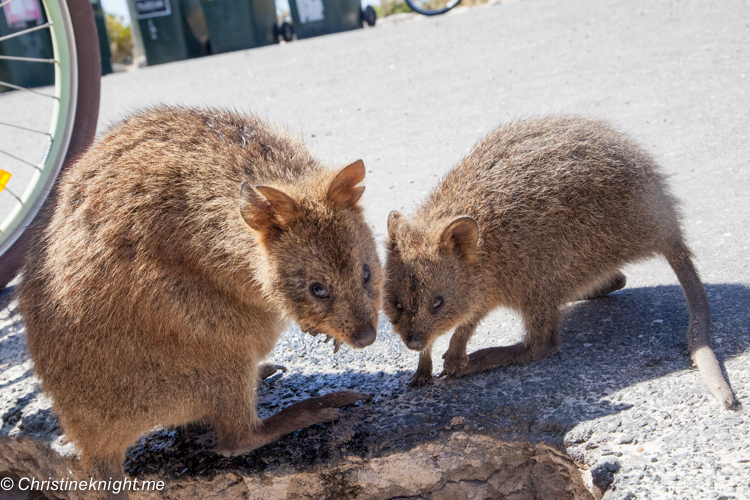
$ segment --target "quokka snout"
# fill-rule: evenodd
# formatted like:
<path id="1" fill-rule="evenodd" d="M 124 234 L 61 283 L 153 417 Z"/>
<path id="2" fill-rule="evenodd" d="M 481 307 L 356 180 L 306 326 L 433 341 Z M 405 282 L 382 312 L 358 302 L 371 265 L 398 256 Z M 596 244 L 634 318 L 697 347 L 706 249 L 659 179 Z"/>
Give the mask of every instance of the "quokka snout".
<path id="1" fill-rule="evenodd" d="M 375 341 L 382 277 L 375 242 L 358 204 L 365 172 L 361 160 L 337 171 L 322 167 L 300 140 L 254 116 L 222 111 L 161 106 L 133 115 L 106 132 L 62 177 L 54 207 L 46 214 L 24 268 L 19 293 L 20 310 L 25 319 L 28 346 L 44 390 L 51 395 L 65 432 L 80 448 L 83 460 L 105 476 L 121 476 L 126 448 L 155 426 L 172 426 L 200 420 L 214 424 L 218 451 L 229 455 L 247 452 L 294 430 L 340 417 L 339 408 L 367 397 L 354 391 L 341 391 L 297 403 L 270 417 L 259 420 L 255 408 L 255 386 L 276 368 L 262 363 L 291 317 L 310 333 L 324 333 L 358 349 Z"/>
<path id="2" fill-rule="evenodd" d="M 420 364 L 410 384 L 421 385 L 432 379 L 431 345 L 436 337 L 455 328 L 444 358 L 444 372 L 450 376 L 461 376 L 510 364 L 524 363 L 557 353 L 560 341 L 560 306 L 574 300 L 596 298 L 624 287 L 626 279 L 620 270 L 623 265 L 657 255 L 664 256 L 677 275 L 686 296 L 690 312 L 688 343 L 691 355 L 713 395 L 727 408 L 739 407 L 710 346 L 708 301 L 681 231 L 678 204 L 654 160 L 634 142 L 602 121 L 573 116 L 555 116 L 517 121 L 492 131 L 439 183 L 410 219 L 395 211 L 389 215 L 384 309 L 407 347 L 420 351 Z M 478 323 L 499 305 L 519 311 L 525 326 L 524 340 L 516 345 L 484 349 L 468 355 L 465 348 Z"/>

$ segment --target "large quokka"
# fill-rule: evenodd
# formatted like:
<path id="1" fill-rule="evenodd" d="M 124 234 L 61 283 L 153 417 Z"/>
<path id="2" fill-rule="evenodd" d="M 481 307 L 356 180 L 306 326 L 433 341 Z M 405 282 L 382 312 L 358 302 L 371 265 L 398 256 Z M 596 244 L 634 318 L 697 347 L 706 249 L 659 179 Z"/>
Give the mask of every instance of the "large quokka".
<path id="1" fill-rule="evenodd" d="M 327 170 L 308 151 L 301 141 L 255 117 L 228 112 L 162 106 L 135 115 L 109 130 L 62 178 L 55 207 L 48 215 L 47 227 L 40 231 L 25 265 L 19 292 L 20 310 L 25 319 L 28 346 L 44 390 L 51 395 L 65 432 L 80 448 L 83 461 L 105 475 L 121 476 L 126 448 L 155 426 L 171 426 L 199 420 L 212 423 L 217 433 L 217 451 L 228 455 L 245 453 L 294 430 L 340 417 L 339 409 L 366 396 L 347 390 L 299 402 L 261 421 L 254 406 L 257 381 L 274 368 L 260 363 L 272 349 L 290 317 L 308 332 L 325 334 L 360 349 L 375 341 L 382 275 L 374 239 L 357 203 L 363 191 L 364 166 L 360 160 L 338 171 Z"/>
<path id="2" fill-rule="evenodd" d="M 704 288 L 695 270 L 681 231 L 677 203 L 653 159 L 638 146 L 603 122 L 574 116 L 556 116 L 518 121 L 490 132 L 435 188 L 409 221 L 395 210 L 389 215 L 384 309 L 408 348 L 421 351 L 419 366 L 410 384 L 419 386 L 432 378 L 431 344 L 436 337 L 456 327 L 444 359 L 444 370 L 448 376 L 461 376 L 511 364 L 525 363 L 557 353 L 560 342 L 560 305 L 579 299 L 600 297 L 625 286 L 625 276 L 618 270 L 625 264 L 660 254 L 666 257 L 683 287 L 690 310 L 688 342 L 691 355 L 713 394 L 728 408 L 738 407 L 711 348 L 709 336 L 709 308 Z M 519 311 L 525 325 L 525 339 L 516 345 L 483 349 L 467 356 L 466 346 L 479 321 L 499 305 Z"/>

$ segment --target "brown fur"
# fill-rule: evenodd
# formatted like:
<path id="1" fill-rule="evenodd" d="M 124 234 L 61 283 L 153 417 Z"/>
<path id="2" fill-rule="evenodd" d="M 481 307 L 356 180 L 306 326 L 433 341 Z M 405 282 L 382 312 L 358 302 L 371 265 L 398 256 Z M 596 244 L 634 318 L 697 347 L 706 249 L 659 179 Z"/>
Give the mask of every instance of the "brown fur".
<path id="1" fill-rule="evenodd" d="M 382 274 L 374 240 L 357 201 L 364 188 L 355 187 L 365 176 L 361 160 L 338 172 L 323 168 L 299 140 L 253 116 L 221 111 L 160 107 L 131 116 L 105 134 L 61 179 L 58 200 L 27 259 L 19 292 L 20 309 L 26 321 L 27 342 L 44 390 L 52 396 L 66 434 L 80 447 L 83 459 L 105 473 L 120 474 L 126 448 L 155 426 L 174 426 L 201 419 L 216 426 L 219 450 L 227 454 L 243 453 L 296 429 L 337 418 L 339 408 L 364 397 L 347 390 L 298 403 L 269 418 L 260 421 L 255 410 L 255 390 L 260 375 L 269 375 L 268 365 L 261 365 L 290 318 L 309 331 L 322 332 L 361 348 L 375 340 Z M 331 297 L 319 300 L 310 293 L 313 282 L 325 286 Z M 365 284 L 363 266 L 368 265 L 371 277 Z"/>
<path id="2" fill-rule="evenodd" d="M 576 299 L 597 297 L 623 287 L 626 279 L 618 270 L 627 263 L 663 254 L 678 276 L 687 297 L 691 316 L 688 337 L 691 354 L 714 395 L 729 408 L 737 405 L 710 347 L 707 298 L 682 235 L 677 203 L 653 159 L 629 139 L 602 122 L 573 116 L 557 116 L 513 122 L 490 133 L 443 179 L 409 221 L 396 211 L 390 214 L 384 309 L 408 347 L 421 351 L 420 364 L 411 385 L 420 385 L 431 380 L 432 366 L 430 350 L 434 338 L 456 327 L 443 365 L 448 375 L 459 376 L 514 363 L 523 363 L 554 354 L 559 348 L 560 306 Z M 526 329 L 523 342 L 513 346 L 485 349 L 467 356 L 465 347 L 479 321 L 499 305 L 519 311 Z"/>

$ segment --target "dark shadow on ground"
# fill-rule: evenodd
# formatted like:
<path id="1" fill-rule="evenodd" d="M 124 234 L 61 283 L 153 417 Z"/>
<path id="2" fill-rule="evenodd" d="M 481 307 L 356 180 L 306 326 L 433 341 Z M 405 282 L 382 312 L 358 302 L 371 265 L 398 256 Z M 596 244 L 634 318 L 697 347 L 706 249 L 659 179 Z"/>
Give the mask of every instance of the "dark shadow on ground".
<path id="1" fill-rule="evenodd" d="M 25 338 L 23 334 L 23 322 L 19 319 L 14 322 L 5 326 L 0 334 L 0 368 L 5 371 L 28 360 L 28 355 L 26 351 Z M 0 290 L 0 312 L 9 307 L 14 298 L 16 286 L 14 285 Z M 0 390 L 24 380 L 33 375 L 33 371 L 29 369 L 13 379 L 3 380 L 0 376 Z M 15 311 L 8 310 L 7 314 L 12 315 Z M 0 421 L 0 429 L 3 425 Z M 7 317 L 4 313 L 2 316 Z"/>
<path id="2" fill-rule="evenodd" d="M 17 286 L 18 285 L 11 285 L 13 286 L 8 286 L 4 288 L 0 289 L 0 309 L 4 308 L 13 300 Z"/>
<path id="3" fill-rule="evenodd" d="M 347 388 L 373 393 L 373 400 L 346 410 L 348 415 L 337 423 L 318 425 L 286 436 L 274 443 L 241 457 L 223 458 L 209 452 L 214 437 L 208 426 L 193 425 L 185 428 L 157 431 L 130 450 L 125 469 L 131 475 L 155 474 L 176 477 L 184 475 L 210 476 L 228 469 L 256 473 L 278 465 L 288 465 L 300 470 L 351 455 L 370 457 L 402 451 L 460 429 L 466 432 L 486 433 L 505 440 L 541 440 L 561 446 L 564 435 L 578 423 L 620 412 L 630 406 L 613 403 L 605 396 L 614 391 L 691 367 L 686 338 L 688 311 L 681 287 L 675 286 L 625 289 L 606 298 L 572 304 L 563 327 L 563 342 L 560 354 L 531 364 L 500 369 L 457 380 L 441 380 L 423 389 L 409 389 L 406 385 L 411 372 L 388 373 L 290 374 L 274 377 L 259 389 L 260 415 L 268 415 L 301 398 Z M 706 286 L 712 311 L 712 337 L 720 362 L 743 353 L 750 346 L 749 287 L 735 284 L 716 284 Z M 465 424 L 451 426 L 454 417 L 465 417 Z M 693 389 L 712 397 L 699 379 L 700 387 Z M 443 353 L 433 353 L 437 363 Z"/>

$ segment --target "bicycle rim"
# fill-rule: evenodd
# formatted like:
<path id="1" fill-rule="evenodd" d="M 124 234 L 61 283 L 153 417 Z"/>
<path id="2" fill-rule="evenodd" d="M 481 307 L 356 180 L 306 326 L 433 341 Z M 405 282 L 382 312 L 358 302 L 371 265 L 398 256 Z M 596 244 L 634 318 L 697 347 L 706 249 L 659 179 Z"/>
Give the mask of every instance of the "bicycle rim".
<path id="1" fill-rule="evenodd" d="M 8 193 L 0 193 L 0 196 L 13 196 L 17 201 L 9 213 L 0 214 L 0 259 L 16 241 L 36 216 L 50 192 L 64 162 L 72 136 L 77 102 L 78 76 L 78 65 L 73 26 L 67 4 L 62 1 L 50 0 L 41 0 L 47 19 L 47 25 L 52 42 L 53 59 L 45 62 L 29 60 L 21 56 L 7 55 L 3 54 L 0 58 L 22 61 L 26 64 L 53 64 L 55 76 L 54 94 L 50 95 L 44 92 L 20 87 L 6 82 L 1 83 L 17 92 L 29 92 L 42 96 L 46 95 L 53 100 L 47 143 L 41 159 L 36 164 L 13 155 L 16 161 L 11 161 L 13 168 L 34 168 L 31 178 L 20 195 L 7 189 Z M 24 36 L 39 30 L 38 26 L 12 34 L 13 38 Z M 15 125 L 4 123 L 9 126 Z"/>

